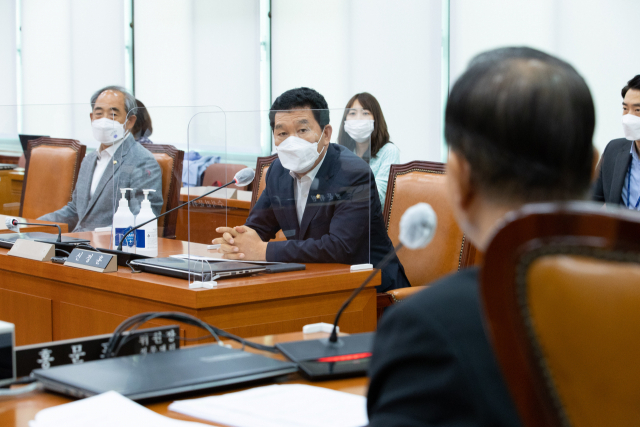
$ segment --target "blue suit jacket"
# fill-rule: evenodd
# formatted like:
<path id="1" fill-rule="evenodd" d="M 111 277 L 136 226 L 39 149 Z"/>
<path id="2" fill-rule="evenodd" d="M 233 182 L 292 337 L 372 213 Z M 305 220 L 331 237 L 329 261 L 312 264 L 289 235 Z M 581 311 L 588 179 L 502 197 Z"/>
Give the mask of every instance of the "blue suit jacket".
<path id="1" fill-rule="evenodd" d="M 294 180 L 277 158 L 267 172 L 265 189 L 248 217 L 246 225 L 256 230 L 264 242 L 272 239 L 281 228 L 288 240 L 268 243 L 266 256 L 267 261 L 311 263 L 343 263 L 352 265 L 371 262 L 375 267 L 393 247 L 385 229 L 382 212 L 374 176 L 366 162 L 344 147 L 336 144 L 329 144 L 324 161 L 312 183 L 302 221 L 298 224 L 294 194 Z M 382 272 L 381 284 L 377 291 L 384 291 L 410 286 L 399 259 L 395 257 Z"/>

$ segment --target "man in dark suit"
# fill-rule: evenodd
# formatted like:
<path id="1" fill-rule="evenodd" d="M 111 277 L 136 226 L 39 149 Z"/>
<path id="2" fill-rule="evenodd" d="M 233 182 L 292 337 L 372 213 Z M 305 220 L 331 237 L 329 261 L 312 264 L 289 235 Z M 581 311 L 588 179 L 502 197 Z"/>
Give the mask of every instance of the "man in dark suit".
<path id="1" fill-rule="evenodd" d="M 569 64 L 536 50 L 528 48 L 502 48 L 479 55 L 452 88 L 446 109 L 445 135 L 450 149 L 447 170 L 448 195 L 457 221 L 467 236 L 480 250 L 484 250 L 506 213 L 529 202 L 560 201 L 582 198 L 588 193 L 593 153 L 592 140 L 595 118 L 593 102 L 587 84 Z M 520 422 L 485 330 L 478 285 L 478 268 L 471 268 L 444 278 L 400 304 L 395 305 L 383 316 L 376 335 L 370 370 L 370 383 L 367 403 L 370 426 L 518 426 Z"/>
<path id="2" fill-rule="evenodd" d="M 376 265 L 394 248 L 386 232 L 374 176 L 366 162 L 344 147 L 330 142 L 332 132 L 327 105 L 321 94 L 309 88 L 298 88 L 286 92 L 276 99 L 270 111 L 270 121 L 278 157 L 267 171 L 265 188 L 249 216 L 244 226 L 232 228 L 221 227 L 216 230 L 224 234 L 222 238 L 214 239 L 212 243 L 221 244 L 220 252 L 228 259 L 261 260 L 282 262 L 368 264 Z M 410 286 L 398 257 L 394 258 L 383 270 L 378 292 Z M 281 229 L 288 240 L 270 242 Z"/>
<path id="3" fill-rule="evenodd" d="M 606 146 L 599 164 L 598 178 L 592 189 L 592 196 L 595 201 L 604 202 L 611 205 L 622 205 L 635 210 L 640 210 L 640 79 L 640 75 L 636 75 L 622 90 L 623 106 L 622 124 L 625 137 L 613 140 Z"/>

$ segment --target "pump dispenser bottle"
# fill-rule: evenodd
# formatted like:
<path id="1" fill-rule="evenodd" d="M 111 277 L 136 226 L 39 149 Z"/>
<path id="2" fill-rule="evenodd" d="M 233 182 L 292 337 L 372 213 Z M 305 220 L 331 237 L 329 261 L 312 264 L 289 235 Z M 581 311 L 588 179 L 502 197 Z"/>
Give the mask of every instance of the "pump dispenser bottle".
<path id="1" fill-rule="evenodd" d="M 153 257 L 158 256 L 158 242 L 157 238 L 158 234 L 157 220 L 151 208 L 150 202 L 148 199 L 149 192 L 154 192 L 157 190 L 149 189 L 143 189 L 144 199 L 141 203 L 141 207 L 140 211 L 136 217 L 135 222 L 136 226 L 150 220 L 153 220 L 135 231 L 136 235 L 136 253 Z"/>
<path id="2" fill-rule="evenodd" d="M 117 248 L 123 236 L 134 226 L 135 220 L 134 216 L 129 208 L 128 201 L 125 196 L 127 190 L 134 190 L 130 188 L 120 188 L 122 196 L 119 202 L 119 206 L 113 218 L 113 229 L 112 234 L 114 237 L 114 248 Z M 134 238 L 134 233 L 130 233 L 127 237 L 122 246 L 122 251 L 135 253 Z"/>

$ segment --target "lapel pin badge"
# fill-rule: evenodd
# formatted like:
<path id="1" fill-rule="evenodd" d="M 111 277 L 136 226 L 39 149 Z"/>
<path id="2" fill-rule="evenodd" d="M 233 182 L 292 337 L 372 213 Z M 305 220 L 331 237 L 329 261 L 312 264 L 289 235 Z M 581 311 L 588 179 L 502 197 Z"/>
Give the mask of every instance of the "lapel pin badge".
<path id="1" fill-rule="evenodd" d="M 316 199 L 320 199 L 321 195 L 320 197 L 320 194 L 317 194 L 316 197 Z"/>
<path id="2" fill-rule="evenodd" d="M 117 164 L 117 160 L 114 160 L 113 163 L 115 166 Z"/>

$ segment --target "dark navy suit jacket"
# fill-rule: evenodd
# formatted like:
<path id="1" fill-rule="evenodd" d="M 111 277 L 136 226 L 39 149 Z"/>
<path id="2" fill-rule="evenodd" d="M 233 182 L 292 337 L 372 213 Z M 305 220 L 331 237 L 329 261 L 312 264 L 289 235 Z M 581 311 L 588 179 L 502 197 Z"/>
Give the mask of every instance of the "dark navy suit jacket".
<path id="1" fill-rule="evenodd" d="M 630 165 L 632 157 L 631 152 L 631 145 L 633 142 L 624 138 L 619 138 L 609 142 L 602 155 L 597 179 L 592 188 L 592 196 L 593 200 L 606 203 L 612 205 L 624 205 L 622 198 L 622 190 L 624 185 L 624 181 Z"/>
<path id="2" fill-rule="evenodd" d="M 298 224 L 294 191 L 294 179 L 282 165 L 279 159 L 275 160 L 267 172 L 265 189 L 248 217 L 246 225 L 256 230 L 263 241 L 270 241 L 281 228 L 288 241 L 270 242 L 267 247 L 266 260 L 277 262 L 362 264 L 371 262 L 375 267 L 393 247 L 385 228 L 375 179 L 367 163 L 346 148 L 336 144 L 329 144 L 323 163 L 312 183 L 302 221 Z M 382 272 L 381 285 L 377 287 L 379 292 L 410 286 L 398 257 L 394 258 Z"/>

